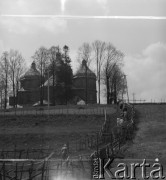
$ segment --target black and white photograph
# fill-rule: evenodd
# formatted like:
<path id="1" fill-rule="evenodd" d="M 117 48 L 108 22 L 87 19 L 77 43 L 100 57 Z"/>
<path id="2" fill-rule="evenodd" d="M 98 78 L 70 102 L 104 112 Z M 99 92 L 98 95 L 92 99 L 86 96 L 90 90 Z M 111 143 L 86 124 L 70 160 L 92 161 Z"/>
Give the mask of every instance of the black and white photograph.
<path id="1" fill-rule="evenodd" d="M 150 179 L 166 179 L 166 48 L 166 0 L 160 0 L 0 0 L 0 180 L 57 180 L 134 179 L 139 180 Z"/>

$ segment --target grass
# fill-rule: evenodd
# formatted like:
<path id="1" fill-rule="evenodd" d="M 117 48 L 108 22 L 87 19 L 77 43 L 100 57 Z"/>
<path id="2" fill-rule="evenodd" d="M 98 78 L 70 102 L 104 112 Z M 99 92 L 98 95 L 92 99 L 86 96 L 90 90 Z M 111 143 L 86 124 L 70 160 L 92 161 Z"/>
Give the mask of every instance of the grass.
<path id="1" fill-rule="evenodd" d="M 166 168 L 166 105 L 137 105 L 135 107 L 139 114 L 139 120 L 138 129 L 136 133 L 136 135 L 134 139 L 133 144 L 130 144 L 128 149 L 126 150 L 125 154 L 125 158 L 128 159 L 152 159 L 159 158 L 159 162 L 164 166 L 162 167 Z M 166 174 L 166 169 L 164 170 L 165 174 Z"/>
<path id="2" fill-rule="evenodd" d="M 14 145 L 16 145 L 20 148 L 25 149 L 35 147 L 33 148 L 45 147 L 49 147 L 60 150 L 60 149 L 64 143 L 68 142 L 72 143 L 81 137 L 98 131 L 101 127 L 104 121 L 104 115 L 56 115 L 48 117 L 49 116 L 39 116 L 27 115 L 25 116 L 15 116 L 17 117 L 7 116 L 0 119 L 0 145 L 1 149 L 13 149 Z M 158 157 L 165 170 L 166 166 L 166 105 L 136 105 L 135 107 L 138 115 L 137 119 L 139 122 L 137 125 L 137 129 L 133 143 L 128 143 L 128 147 L 125 152 L 125 159 L 140 159 L 142 164 L 142 159 L 154 159 Z M 107 118 L 112 118 L 112 126 L 114 126 L 116 118 L 113 114 Z"/>
<path id="3" fill-rule="evenodd" d="M 3 119 L 1 117 L 0 124 L 0 145 L 1 149 L 13 149 L 14 145 L 17 145 L 18 148 L 26 149 L 29 148 L 38 148 L 42 146 L 45 147 L 49 147 L 57 149 L 60 149 L 64 143 L 68 142 L 72 142 L 87 134 L 91 134 L 97 131 L 99 131 L 104 121 L 104 116 L 102 115 L 64 115 L 56 115 L 48 117 L 49 116 L 36 116 L 31 115 L 27 116 L 20 116 L 14 117 L 8 116 Z"/>

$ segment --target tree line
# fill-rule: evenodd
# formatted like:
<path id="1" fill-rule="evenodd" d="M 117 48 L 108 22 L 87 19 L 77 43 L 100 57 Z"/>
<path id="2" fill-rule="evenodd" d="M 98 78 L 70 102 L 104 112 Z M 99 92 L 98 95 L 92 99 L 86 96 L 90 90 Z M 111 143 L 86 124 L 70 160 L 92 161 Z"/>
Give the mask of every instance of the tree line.
<path id="1" fill-rule="evenodd" d="M 50 81 L 52 89 L 53 87 L 53 92 L 55 92 L 55 88 L 57 89 L 58 87 L 58 90 L 56 90 L 56 96 L 57 96 L 64 101 L 66 105 L 71 98 L 72 100 L 72 84 L 73 72 L 71 66 L 71 59 L 69 56 L 69 48 L 66 44 L 62 49 L 58 46 L 53 46 L 48 49 L 44 47 L 40 47 L 39 49 L 35 51 L 34 56 L 33 54 L 32 58 L 36 63 L 38 71 L 39 70 L 41 78 L 39 79 L 41 80 L 40 85 L 40 105 L 43 105 L 44 89 L 44 84 L 46 80 L 50 77 L 52 77 L 51 82 Z M 53 93 L 52 102 L 54 103 L 51 105 L 55 105 L 55 99 L 56 101 L 55 93 Z"/>
<path id="2" fill-rule="evenodd" d="M 83 59 L 86 60 L 88 67 L 92 65 L 95 70 L 97 81 L 97 90 L 98 102 L 100 105 L 101 87 L 101 83 L 104 83 L 106 92 L 107 104 L 109 104 L 113 102 L 116 103 L 119 96 L 124 93 L 126 88 L 124 82 L 124 74 L 122 70 L 124 54 L 119 50 L 112 44 L 97 40 L 91 43 L 84 43 L 78 48 L 77 57 L 77 61 L 81 63 Z M 47 79 L 52 76 L 52 83 L 51 85 L 54 91 L 55 87 L 59 86 L 59 96 L 63 98 L 66 103 L 72 98 L 72 84 L 73 72 L 71 66 L 71 59 L 69 55 L 69 48 L 66 44 L 62 49 L 58 46 L 53 46 L 48 49 L 42 46 L 36 50 L 32 56 L 32 58 L 36 63 L 37 68 L 40 73 L 40 104 L 43 105 L 44 95 L 44 84 Z M 19 89 L 19 82 L 21 75 L 25 72 L 26 68 L 25 64 L 25 60 L 20 52 L 16 50 L 11 49 L 10 51 L 4 51 L 1 56 L 0 67 L 0 82 L 1 104 L 6 110 L 9 91 L 13 96 L 15 100 Z M 53 105 L 55 105 L 55 95 L 53 92 Z"/>
<path id="3" fill-rule="evenodd" d="M 20 77 L 24 71 L 25 69 L 25 60 L 19 51 L 11 49 L 10 51 L 4 51 L 1 56 L 0 61 L 0 84 L 1 102 L 1 109 L 4 104 L 4 109 L 6 109 L 8 96 L 9 91 L 12 91 L 14 99 L 16 99 L 15 96 L 16 98 L 19 88 L 19 81 Z"/>
<path id="4" fill-rule="evenodd" d="M 107 104 L 110 104 L 114 102 L 116 105 L 118 96 L 119 98 L 123 98 L 123 94 L 127 93 L 126 92 L 126 89 L 125 76 L 123 71 L 122 68 L 124 64 L 124 53 L 117 49 L 114 45 L 109 42 L 108 43 L 103 41 L 97 40 L 91 43 L 86 43 L 86 42 L 81 45 L 78 50 L 78 62 L 81 62 L 82 59 L 85 59 L 87 61 L 87 65 L 95 67 L 95 71 L 97 79 L 98 91 L 97 95 L 98 97 L 98 102 L 100 105 L 101 93 L 101 84 L 103 83 L 105 87 L 106 92 L 105 95 L 107 100 Z"/>
<path id="5" fill-rule="evenodd" d="M 45 81 L 51 78 L 51 87 L 53 88 L 53 92 L 55 91 L 55 87 L 58 87 L 57 96 L 61 97 L 66 103 L 72 98 L 71 88 L 72 90 L 72 80 L 73 74 L 72 69 L 70 64 L 71 60 L 69 56 L 69 47 L 65 45 L 62 50 L 59 46 L 53 46 L 48 49 L 42 46 L 36 50 L 32 57 L 36 64 L 37 69 L 40 73 L 40 105 L 43 105 L 44 97 L 44 85 Z M 6 110 L 8 99 L 9 93 L 12 94 L 14 101 L 17 101 L 18 90 L 20 89 L 20 78 L 25 72 L 26 68 L 25 64 L 25 60 L 21 54 L 18 50 L 12 50 L 3 52 L 1 56 L 0 67 L 0 82 L 1 104 L 1 108 L 3 105 Z M 55 105 L 55 93 L 53 93 L 52 105 Z M 15 108 L 18 102 L 14 102 L 14 106 Z"/>

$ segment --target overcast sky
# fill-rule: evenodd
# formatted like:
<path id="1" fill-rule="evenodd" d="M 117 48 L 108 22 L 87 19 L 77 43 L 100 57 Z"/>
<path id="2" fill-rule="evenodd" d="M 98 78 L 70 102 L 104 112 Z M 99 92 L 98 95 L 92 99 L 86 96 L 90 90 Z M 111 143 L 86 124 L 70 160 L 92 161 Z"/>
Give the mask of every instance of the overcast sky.
<path id="1" fill-rule="evenodd" d="M 166 23 L 166 0 L 0 0 L 0 54 L 5 50 L 14 49 L 18 49 L 22 54 L 26 60 L 29 66 L 32 61 L 31 56 L 34 54 L 35 50 L 41 46 L 48 48 L 53 45 L 60 45 L 62 48 L 66 43 L 70 48 L 70 54 L 72 58 L 72 65 L 75 72 L 77 66 L 76 59 L 78 47 L 84 42 L 92 42 L 97 39 L 112 43 L 119 49 L 125 53 L 124 64 L 125 62 L 124 71 L 127 76 L 130 98 L 132 98 L 132 93 L 135 93 L 135 99 L 145 99 L 149 101 L 153 100 L 158 101 L 166 99 Z M 87 19 L 79 18 L 70 19 L 62 18 L 49 17 L 46 15 L 61 15 L 84 16 L 108 16 L 112 18 L 105 18 L 107 19 L 91 18 Z M 5 15 L 32 15 L 28 17 L 3 16 Z M 159 19 L 142 19 L 148 16 L 156 17 Z M 127 18 L 125 20 L 121 17 L 114 19 L 113 16 L 122 16 Z M 134 20 L 135 16 L 145 16 L 142 18 Z"/>

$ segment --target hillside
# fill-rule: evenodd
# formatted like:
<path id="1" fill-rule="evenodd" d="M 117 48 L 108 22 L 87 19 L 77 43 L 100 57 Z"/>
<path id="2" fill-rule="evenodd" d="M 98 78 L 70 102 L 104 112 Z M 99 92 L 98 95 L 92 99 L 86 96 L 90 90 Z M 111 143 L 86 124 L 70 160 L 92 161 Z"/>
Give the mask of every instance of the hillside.
<path id="1" fill-rule="evenodd" d="M 138 121 L 139 119 L 138 128 L 135 138 L 134 137 L 133 143 L 130 143 L 128 148 L 125 153 L 125 159 L 137 159 L 141 161 L 142 163 L 142 159 L 145 159 L 154 163 L 154 159 L 158 158 L 160 163 L 163 165 L 164 169 L 164 174 L 166 174 L 166 122 L 166 105 L 137 105 L 135 106 L 138 116 Z"/>

